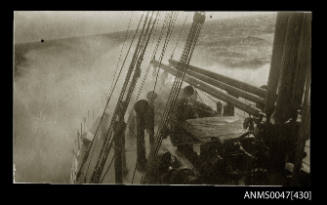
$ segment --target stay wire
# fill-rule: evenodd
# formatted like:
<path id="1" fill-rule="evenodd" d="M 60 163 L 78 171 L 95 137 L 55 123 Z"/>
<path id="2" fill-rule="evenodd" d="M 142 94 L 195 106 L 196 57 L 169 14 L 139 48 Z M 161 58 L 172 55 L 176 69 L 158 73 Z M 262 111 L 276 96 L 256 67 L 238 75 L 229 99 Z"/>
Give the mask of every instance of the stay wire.
<path id="1" fill-rule="evenodd" d="M 149 64 L 145 74 L 141 83 L 139 87 L 139 89 L 136 97 L 136 101 L 137 101 L 143 89 L 145 82 L 146 79 L 150 71 L 151 65 L 152 64 Z M 151 58 L 152 59 L 156 52 L 156 47 L 158 46 L 154 44 L 153 49 L 154 51 L 151 53 L 153 54 Z M 158 27 L 159 23 L 159 20 L 157 20 L 155 24 L 155 31 L 157 32 Z M 132 116 L 130 113 L 127 123 L 128 123 L 132 120 Z M 158 17 L 156 18 L 160 19 L 161 12 L 158 11 Z M 162 31 L 161 29 L 160 35 L 159 39 L 160 37 L 161 39 Z M 155 43 L 155 38 L 154 39 L 153 37 L 152 42 Z M 155 34 L 154 36 L 156 36 Z"/>
<path id="2" fill-rule="evenodd" d="M 108 173 L 109 173 L 109 171 L 114 161 L 115 157 L 116 156 L 113 156 L 108 166 L 107 165 L 107 169 L 106 169 L 104 174 L 100 180 L 100 182 L 104 182 L 103 181 Z"/>
<path id="3" fill-rule="evenodd" d="M 141 33 L 139 37 L 139 39 L 134 52 L 134 56 L 133 57 L 129 68 L 129 72 L 128 72 L 122 89 L 120 97 L 122 98 L 119 100 L 122 100 L 126 90 L 132 73 L 135 66 L 135 64 L 139 55 L 140 49 L 140 45 L 144 37 L 143 33 L 144 33 L 145 28 L 148 21 L 149 15 L 149 13 L 148 12 L 145 20 L 143 24 L 143 27 Z"/>
<path id="4" fill-rule="evenodd" d="M 170 14 L 166 13 L 164 18 L 162 27 L 161 28 L 158 40 L 155 46 L 153 54 L 151 58 L 151 59 L 155 59 L 156 54 L 160 43 L 163 35 L 164 34 L 164 30 L 167 25 L 168 17 L 169 19 L 169 15 Z M 136 171 L 136 163 L 133 171 L 132 181 L 131 183 L 133 184 L 134 179 Z M 146 77 L 146 74 L 143 80 L 144 82 L 146 78 Z M 140 94 L 140 91 L 137 97 L 138 98 Z M 149 64 L 148 71 L 149 71 L 150 66 Z"/>
<path id="5" fill-rule="evenodd" d="M 168 27 L 166 36 L 164 46 L 163 46 L 161 54 L 159 60 L 159 64 L 157 72 L 155 81 L 153 91 L 154 93 L 156 88 L 157 83 L 160 70 L 163 58 L 164 55 L 169 41 L 170 41 L 171 34 L 174 26 L 173 12 L 170 17 L 170 19 Z"/>
<path id="6" fill-rule="evenodd" d="M 158 74 L 161 67 L 162 59 L 160 59 L 158 72 L 157 74 Z M 155 89 L 155 88 L 154 87 L 154 89 Z"/>
<path id="7" fill-rule="evenodd" d="M 127 58 L 129 54 L 131 48 L 138 32 L 139 31 L 139 27 L 141 24 L 142 20 L 144 16 L 144 14 L 142 14 L 138 23 L 137 27 L 135 31 L 130 45 L 125 57 L 121 66 L 120 71 L 118 75 L 119 76 L 120 76 L 123 68 L 125 64 Z M 106 110 L 110 100 L 112 100 L 111 99 L 113 92 L 111 92 L 106 104 L 102 115 L 100 121 L 101 123 L 103 120 L 103 119 L 105 111 Z M 85 177 L 86 179 L 86 177 L 90 166 L 91 160 L 88 165 Z M 117 77 L 113 88 L 115 88 L 117 84 L 119 77 Z M 95 137 L 94 137 L 90 146 L 90 148 L 92 148 L 94 143 Z M 98 126 L 96 133 L 97 134 L 99 128 Z M 86 158 L 88 157 L 87 155 Z"/>
<path id="8" fill-rule="evenodd" d="M 166 37 L 164 46 L 163 47 L 161 55 L 159 61 L 159 66 L 157 71 L 156 78 L 153 89 L 153 92 L 155 92 L 156 87 L 157 83 L 160 70 L 160 64 L 162 63 L 163 55 L 164 55 L 167 43 L 167 41 L 169 41 L 168 35 L 169 37 L 170 35 L 169 36 L 171 26 L 172 18 L 170 18 L 169 28 L 168 26 L 168 28 Z"/>
<path id="9" fill-rule="evenodd" d="M 172 25 L 173 20 L 172 22 L 173 11 L 171 14 L 172 15 L 166 14 L 162 28 L 160 34 L 159 39 L 155 48 L 155 52 L 153 56 L 153 60 L 155 58 L 155 54 L 157 50 L 159 44 L 161 40 L 161 37 L 163 33 L 164 28 L 167 23 L 168 19 L 170 19 L 170 20 L 167 27 L 167 33 L 166 35 L 164 44 L 162 50 L 161 56 L 161 60 L 162 60 L 162 56 L 164 53 L 168 43 L 172 29 L 171 28 L 173 24 Z M 133 171 L 132 184 L 134 179 L 136 171 L 136 163 Z"/>
<path id="10" fill-rule="evenodd" d="M 123 45 L 120 51 L 120 54 L 117 62 L 115 71 L 113 79 L 114 79 L 115 79 L 118 69 L 119 63 L 121 59 L 122 55 L 123 52 L 122 52 L 125 47 L 125 43 L 126 43 L 129 36 L 130 31 L 129 33 L 130 26 L 132 19 L 132 15 L 131 15 L 128 25 L 127 33 L 126 33 Z M 111 86 L 111 93 L 113 89 L 114 80 L 113 80 Z M 119 79 L 120 74 L 118 77 Z"/>
<path id="11" fill-rule="evenodd" d="M 152 26 L 150 30 L 149 30 L 151 23 L 151 21 L 148 22 L 147 30 L 146 31 L 145 36 L 145 40 L 146 42 L 141 53 L 139 57 L 139 61 L 140 59 L 142 60 L 147 47 L 153 32 L 154 27 L 158 17 L 159 12 L 158 11 L 154 21 L 152 22 Z M 128 94 L 132 93 L 133 90 L 135 86 L 133 87 L 131 87 Z M 127 95 L 127 99 L 129 100 L 130 99 L 130 95 Z M 103 177 L 104 179 L 105 175 L 109 172 L 107 171 L 106 171 Z M 152 19 L 154 13 L 152 13 L 151 18 Z M 139 69 L 138 67 L 135 69 Z M 109 167 L 111 164 L 110 162 Z M 116 156 L 112 157 L 115 158 L 115 157 Z M 109 169 L 108 167 L 107 170 Z"/>
<path id="12" fill-rule="evenodd" d="M 165 47 L 163 47 L 163 50 L 161 54 L 162 54 L 160 57 L 158 70 L 157 73 L 156 80 L 154 85 L 153 92 L 155 91 L 156 86 L 160 70 L 161 66 L 160 68 L 162 62 L 162 58 L 165 51 Z M 171 23 L 173 22 L 171 17 L 170 25 L 173 25 Z M 166 33 L 169 34 L 169 31 Z M 166 35 L 166 39 L 167 41 L 167 37 Z M 162 115 L 165 116 L 165 115 L 166 114 Z"/>
<path id="13" fill-rule="evenodd" d="M 178 73 L 175 79 L 173 87 L 174 88 L 174 84 L 176 86 L 175 89 L 173 89 L 172 88 L 171 94 L 166 105 L 168 106 L 167 111 L 163 119 L 163 124 L 160 126 L 162 127 L 168 122 L 169 118 L 169 114 L 172 110 L 174 106 L 183 81 L 184 79 L 186 68 L 187 67 L 184 67 L 181 80 L 177 77 L 179 76 Z M 189 53 L 189 56 L 185 56 L 186 58 L 186 63 L 188 64 L 192 55 L 196 43 L 198 39 L 198 36 L 200 32 L 200 25 L 196 25 L 195 28 L 195 33 L 191 32 L 191 35 L 195 35 L 195 40 L 194 42 L 190 42 L 192 43 L 190 49 L 191 53 Z M 161 129 L 159 129 L 156 136 L 156 139 L 158 142 L 155 149 L 154 156 L 154 158 L 157 154 L 162 142 Z M 170 101 L 171 99 L 171 103 Z"/>
<path id="14" fill-rule="evenodd" d="M 167 12 L 165 15 L 163 24 L 161 30 L 160 35 L 155 48 L 153 55 L 151 59 L 152 60 L 154 60 L 156 57 L 157 51 L 161 42 L 166 26 L 168 27 L 169 15 L 170 13 Z M 154 68 L 153 75 L 157 74 L 156 73 L 155 70 Z"/>
<path id="15" fill-rule="evenodd" d="M 173 59 L 175 52 L 176 48 L 178 47 L 179 43 L 181 40 L 181 39 L 184 29 L 187 19 L 188 16 L 186 15 L 184 19 L 184 21 L 181 27 L 181 29 L 178 35 L 177 39 L 177 43 L 176 43 L 171 56 L 171 59 Z"/>
<path id="16" fill-rule="evenodd" d="M 132 95 L 137 83 L 137 80 L 140 76 L 141 71 L 140 68 L 146 50 L 152 33 L 154 25 L 156 19 L 155 19 L 152 24 L 152 19 L 154 12 L 153 12 L 151 16 L 150 20 L 148 23 L 146 31 L 144 35 L 144 41 L 145 43 L 141 49 L 140 54 L 136 63 L 136 67 L 135 69 L 133 78 L 131 82 L 129 83 L 133 83 L 129 89 L 129 93 L 128 91 L 125 101 L 124 99 L 125 104 L 127 104 L 126 102 L 130 103 L 131 95 Z M 150 30 L 151 23 L 152 25 L 152 26 Z"/>
<path id="17" fill-rule="evenodd" d="M 102 173 L 99 173 L 101 167 L 101 170 L 104 165 L 107 158 L 102 154 L 109 152 L 110 152 L 112 146 L 113 140 L 111 140 L 112 136 L 111 134 L 113 123 L 114 118 L 116 118 L 119 111 L 118 107 L 119 107 L 120 102 L 122 102 L 123 97 L 127 88 L 128 83 L 134 67 L 137 60 L 136 58 L 141 51 L 140 49 L 140 45 L 143 39 L 143 33 L 148 19 L 149 13 L 148 13 L 144 22 L 143 26 L 138 43 L 136 47 L 132 61 L 128 72 L 120 95 L 115 109 L 114 114 L 112 119 L 108 130 L 106 134 L 106 136 L 110 136 L 106 138 L 105 139 L 104 146 L 102 146 L 102 148 L 100 152 L 100 156 L 92 176 L 92 180 L 97 180 L 98 175 Z M 146 29 L 147 31 L 145 32 L 148 32 L 148 28 Z M 127 93 L 127 96 L 129 96 L 129 93 Z M 109 146 L 107 145 L 109 142 Z M 125 102 L 123 105 L 124 106 Z M 122 114 L 121 112 L 120 115 Z"/>
<path id="18" fill-rule="evenodd" d="M 159 126 L 159 128 L 156 134 L 155 139 L 157 143 L 160 133 L 161 131 L 163 127 L 163 126 L 162 122 Z M 155 91 L 158 75 L 159 74 L 162 61 L 162 59 L 163 55 L 162 55 L 159 62 L 159 67 L 158 69 L 156 81 L 154 87 L 154 91 Z M 174 16 L 175 18 L 172 17 L 171 22 L 172 28 L 174 24 L 177 16 L 176 15 Z M 167 114 L 167 112 L 166 114 L 167 110 L 167 108 L 166 110 L 165 108 L 165 113 L 164 111 L 162 119 L 164 122 Z M 156 144 L 155 150 L 154 148 L 154 153 L 158 152 L 157 151 L 158 144 L 156 143 L 155 146 Z M 170 102 L 170 100 L 171 94 L 168 99 L 168 101 L 166 105 L 166 108 L 168 107 L 167 106 Z"/>
<path id="19" fill-rule="evenodd" d="M 85 157 L 84 157 L 81 165 L 79 171 L 80 173 L 89 155 L 90 150 L 91 150 L 96 137 L 101 123 L 102 123 L 104 115 L 106 108 L 108 105 L 111 98 L 111 96 L 113 89 L 111 85 L 110 94 L 107 100 L 105 107 L 103 111 L 99 122 L 93 138 L 88 150 L 86 153 Z M 120 55 L 122 54 L 122 51 L 124 47 L 125 43 L 127 39 L 130 26 L 130 24 L 132 19 L 132 15 L 131 14 L 130 18 L 126 34 L 122 49 Z M 117 62 L 117 67 L 120 60 L 120 56 Z M 132 44 L 134 39 L 133 39 L 131 44 Z M 93 151 L 92 153 L 91 151 L 91 157 L 92 155 Z M 142 18 L 143 17 L 141 17 L 140 22 Z"/>
<path id="20" fill-rule="evenodd" d="M 142 92 L 145 82 L 150 71 L 151 66 L 150 62 L 146 70 L 143 78 L 139 87 L 139 89 L 136 97 L 136 101 L 138 100 L 140 95 Z M 151 58 L 151 59 L 154 58 L 156 51 L 156 46 L 155 44 L 153 54 Z M 156 23 L 155 27 L 156 29 L 158 25 L 158 21 L 156 21 Z M 157 18 L 159 19 L 160 14 L 158 11 L 158 15 Z M 154 41 L 155 39 L 153 38 L 152 40 Z M 161 33 L 160 34 L 161 36 Z"/>

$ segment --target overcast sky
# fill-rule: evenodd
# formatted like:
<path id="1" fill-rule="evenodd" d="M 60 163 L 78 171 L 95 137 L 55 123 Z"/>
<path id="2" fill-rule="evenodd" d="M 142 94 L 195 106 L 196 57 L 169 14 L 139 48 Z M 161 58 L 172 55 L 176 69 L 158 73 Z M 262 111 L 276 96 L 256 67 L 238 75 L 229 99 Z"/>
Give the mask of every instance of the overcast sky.
<path id="1" fill-rule="evenodd" d="M 93 34 L 108 33 L 122 30 L 126 30 L 130 18 L 132 17 L 132 24 L 135 26 L 142 12 L 143 11 L 14 11 L 14 39 L 15 43 L 36 41 L 40 41 L 42 39 L 54 39 L 77 36 L 81 36 Z M 253 15 L 259 14 L 264 12 L 206 12 L 207 21 L 225 18 Z M 187 15 L 187 21 L 191 21 L 191 17 L 194 12 L 180 12 L 177 20 L 177 24 L 181 24 Z"/>

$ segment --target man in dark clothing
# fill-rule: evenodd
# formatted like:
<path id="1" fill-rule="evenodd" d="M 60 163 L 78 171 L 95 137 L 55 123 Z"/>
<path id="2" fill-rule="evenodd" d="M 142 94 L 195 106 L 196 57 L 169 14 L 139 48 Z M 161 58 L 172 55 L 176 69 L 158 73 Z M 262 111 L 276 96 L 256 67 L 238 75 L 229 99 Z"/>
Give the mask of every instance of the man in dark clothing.
<path id="1" fill-rule="evenodd" d="M 186 86 L 182 91 L 181 95 L 177 101 L 176 105 L 175 116 L 177 121 L 179 122 L 183 122 L 188 119 L 190 119 L 197 118 L 198 116 L 194 108 L 193 99 L 192 99 L 195 92 L 192 86 Z"/>
<path id="2" fill-rule="evenodd" d="M 138 170 L 143 171 L 145 168 L 147 160 L 146 159 L 145 141 L 144 137 L 145 133 L 144 131 L 146 130 L 149 136 L 151 149 L 153 149 L 154 143 L 154 106 L 153 104 L 156 97 L 156 94 L 151 92 L 152 94 L 147 94 L 148 101 L 144 100 L 140 100 L 135 103 L 134 108 L 136 115 L 136 125 L 137 147 L 137 166 Z"/>
<path id="3" fill-rule="evenodd" d="M 193 101 L 192 99 L 195 92 L 192 86 L 186 86 L 182 91 L 180 98 L 177 100 L 176 107 L 173 118 L 171 122 L 172 133 L 171 138 L 173 144 L 177 146 L 177 150 L 181 153 L 193 163 L 193 165 L 197 164 L 197 155 L 193 150 L 193 146 L 192 142 L 185 142 L 185 136 L 191 136 L 180 126 L 188 119 L 198 118 L 198 115 L 195 108 L 194 107 Z"/>
<path id="4" fill-rule="evenodd" d="M 154 127 L 155 115 L 154 106 L 154 102 L 157 97 L 157 94 L 155 92 L 151 91 L 150 93 L 149 91 L 146 97 L 147 97 L 147 101 L 148 103 L 149 109 L 147 109 L 146 116 L 145 120 L 146 128 L 148 131 L 150 136 L 152 136 L 154 135 Z M 153 137 L 151 137 L 150 140 L 151 147 L 153 144 Z"/>

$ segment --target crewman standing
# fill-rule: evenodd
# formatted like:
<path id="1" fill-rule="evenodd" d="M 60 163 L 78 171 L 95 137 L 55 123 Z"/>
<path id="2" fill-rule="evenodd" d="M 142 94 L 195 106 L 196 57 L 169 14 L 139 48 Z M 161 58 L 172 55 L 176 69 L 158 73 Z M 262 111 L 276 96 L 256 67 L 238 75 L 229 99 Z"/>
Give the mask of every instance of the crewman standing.
<path id="1" fill-rule="evenodd" d="M 136 114 L 136 125 L 137 147 L 137 169 L 141 171 L 144 171 L 146 166 L 147 160 L 146 161 L 145 139 L 145 130 L 146 130 L 149 136 L 150 145 L 152 150 L 154 143 L 154 100 L 156 99 L 157 95 L 157 94 L 153 92 L 149 92 L 147 95 L 147 100 L 142 99 L 142 100 L 137 101 L 134 105 L 134 110 Z"/>

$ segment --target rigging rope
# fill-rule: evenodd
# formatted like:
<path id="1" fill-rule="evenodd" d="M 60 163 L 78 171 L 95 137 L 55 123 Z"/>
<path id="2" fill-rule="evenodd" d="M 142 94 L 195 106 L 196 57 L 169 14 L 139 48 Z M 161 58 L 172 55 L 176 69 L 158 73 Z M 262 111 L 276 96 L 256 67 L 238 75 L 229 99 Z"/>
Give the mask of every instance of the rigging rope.
<path id="1" fill-rule="evenodd" d="M 111 89 L 110 93 L 103 111 L 98 125 L 93 138 L 87 150 L 86 154 L 85 154 L 78 172 L 78 177 L 81 173 L 81 171 L 88 157 L 91 150 L 92 149 L 91 155 L 92 157 L 93 149 L 92 150 L 93 146 L 95 140 L 100 126 L 103 120 L 105 111 L 111 99 L 112 93 L 116 85 L 122 69 L 125 63 L 127 57 L 130 51 L 131 47 L 133 43 L 137 33 L 138 33 L 139 27 L 144 15 L 142 13 L 142 16 L 141 16 L 135 32 L 129 48 L 127 52 L 126 56 L 121 67 L 119 74 L 114 85 L 113 89 Z M 89 168 L 89 164 L 87 170 L 87 172 Z M 129 26 L 128 24 L 128 29 L 129 29 L 130 24 Z M 128 32 L 128 30 L 126 31 Z M 132 16 L 131 17 L 132 19 Z M 118 66 L 118 63 L 117 64 Z"/>
<path id="2" fill-rule="evenodd" d="M 157 21 L 159 14 L 159 12 L 157 12 L 157 14 L 154 21 L 153 21 L 151 29 L 149 32 L 146 42 L 146 43 L 140 56 L 139 59 L 138 63 L 140 63 L 141 62 L 145 53 L 145 51 L 150 40 L 152 35 L 153 30 Z M 134 87 L 129 88 L 131 89 L 128 96 L 126 98 L 128 99 L 125 101 L 129 101 L 131 96 L 132 92 L 133 91 L 136 83 L 132 83 L 132 87 L 133 85 Z M 140 64 L 136 67 L 136 69 L 140 69 Z M 136 79 L 137 78 L 133 78 L 134 82 Z M 147 35 L 147 31 L 145 35 L 145 36 Z M 135 72 L 137 72 L 136 70 Z M 150 26 L 150 23 L 149 24 Z M 134 171 L 135 173 L 135 170 Z"/>
<path id="3" fill-rule="evenodd" d="M 197 43 L 201 28 L 201 26 L 199 25 L 197 25 L 196 30 L 194 34 L 195 35 L 194 37 L 195 39 L 191 47 L 190 48 L 190 52 L 185 64 L 188 65 L 190 62 L 192 54 L 193 54 L 196 43 Z M 186 71 L 187 67 L 185 65 L 184 68 L 182 72 L 182 79 L 177 83 L 179 83 L 177 88 L 175 96 L 176 94 L 177 96 L 175 97 L 177 97 L 181 88 L 182 84 L 182 83 L 184 80 L 185 74 L 186 76 Z M 173 103 L 172 107 L 174 107 L 176 102 L 176 99 Z M 181 62 L 183 62 L 183 59 L 181 59 Z"/>
<path id="4" fill-rule="evenodd" d="M 129 32 L 130 26 L 132 19 L 132 15 L 131 15 L 128 25 L 127 31 L 125 37 L 123 45 L 120 51 L 120 54 L 117 62 L 115 71 L 113 79 L 114 79 L 115 79 L 118 69 L 119 63 L 121 59 L 122 55 L 122 51 L 124 50 L 126 41 L 127 41 L 128 38 L 129 40 Z M 114 89 L 113 86 L 115 81 L 113 80 L 111 86 L 111 92 L 109 93 L 112 93 Z M 120 75 L 119 74 L 117 78 L 119 78 Z"/>
<path id="5" fill-rule="evenodd" d="M 93 172 L 91 179 L 93 181 L 97 181 L 99 176 L 99 170 L 103 165 L 105 162 L 103 154 L 105 152 L 106 152 L 108 148 L 110 151 L 112 143 L 109 144 L 109 148 L 107 145 L 108 141 L 110 141 L 111 137 L 111 133 L 114 120 L 116 120 L 119 106 L 122 101 L 123 96 L 126 90 L 127 85 L 133 70 L 138 52 L 139 52 L 139 47 L 141 39 L 142 39 L 145 26 L 148 19 L 148 13 L 145 20 L 144 19 L 143 27 L 141 31 L 137 45 L 130 65 L 123 85 L 122 90 L 114 110 L 108 130 L 105 135 L 105 137 L 103 145 L 100 151 L 99 157 L 96 164 L 95 169 Z"/>
<path id="6" fill-rule="evenodd" d="M 176 102 L 182 83 L 184 79 L 186 68 L 186 66 L 184 66 L 181 72 L 177 72 L 174 82 L 173 87 L 168 98 L 168 100 L 165 107 L 165 111 L 159 128 L 156 134 L 155 141 L 156 139 L 156 146 L 153 152 L 151 158 L 155 158 L 158 152 L 161 145 L 163 136 L 162 135 L 162 130 L 167 123 L 169 119 L 169 116 Z M 200 30 L 202 25 L 200 24 L 194 24 L 194 22 L 189 33 L 189 35 L 186 41 L 185 47 L 180 61 L 187 64 L 189 63 L 196 43 L 199 36 Z"/>
<path id="7" fill-rule="evenodd" d="M 172 90 L 172 94 L 169 96 L 172 98 L 168 98 L 173 102 L 170 103 L 172 103 L 169 107 L 166 114 L 169 113 L 172 108 L 175 105 L 174 100 L 178 95 L 178 94 L 184 78 L 186 66 L 185 68 L 184 66 L 183 71 L 177 73 L 173 86 Z M 180 61 L 186 63 L 184 64 L 188 64 L 190 57 L 192 54 L 192 52 L 196 43 L 196 39 L 195 42 L 189 42 L 191 40 L 187 40 L 186 43 L 185 48 L 186 48 L 182 56 Z M 196 36 L 197 31 L 193 32 L 192 31 L 193 27 L 192 26 L 189 39 L 194 39 L 194 35 Z M 191 43 L 191 46 L 188 46 L 188 43 Z M 180 79 L 180 75 L 182 75 L 182 79 Z M 187 55 L 188 53 L 189 57 L 185 55 Z M 188 52 L 191 50 L 191 53 Z M 193 47 L 192 44 L 193 43 Z"/>
<path id="8" fill-rule="evenodd" d="M 152 22 L 152 27 L 150 32 L 149 29 L 151 24 L 153 13 L 152 14 L 150 20 L 147 24 L 145 35 L 142 39 L 145 26 L 145 22 L 140 36 L 139 41 L 134 54 L 131 65 L 124 83 L 121 94 L 117 103 L 113 118 L 111 121 L 110 126 L 107 132 L 105 142 L 100 152 L 100 158 L 97 162 L 96 166 L 91 179 L 93 182 L 97 182 L 100 176 L 102 169 L 105 164 L 107 158 L 108 158 L 107 154 L 110 152 L 112 144 L 114 140 L 110 141 L 112 132 L 111 132 L 113 124 L 113 120 L 117 120 L 114 118 L 118 117 L 118 120 L 123 120 L 123 119 L 133 91 L 140 74 L 140 66 L 142 62 L 144 54 L 149 42 L 155 24 Z M 136 64 L 136 68 L 126 96 L 126 98 L 123 102 L 122 100 L 126 90 L 128 82 L 135 66 L 134 62 Z M 136 60 L 137 54 L 140 54 L 137 61 Z M 143 48 L 140 48 L 139 45 L 143 46 Z M 148 14 L 146 20 L 147 23 Z M 123 106 L 118 106 L 121 104 Z"/>
<path id="9" fill-rule="evenodd" d="M 164 44 L 162 50 L 161 56 L 163 55 L 168 44 L 172 30 L 173 24 L 172 25 L 173 20 L 172 22 L 173 11 L 169 16 L 168 12 L 165 16 L 164 22 L 162 27 L 158 41 L 156 47 L 155 46 L 155 51 L 151 59 L 151 60 L 156 58 L 155 57 L 159 44 L 161 40 L 161 38 L 164 32 L 163 32 L 165 27 L 167 24 L 168 19 L 170 20 L 167 27 L 167 33 L 166 35 Z M 132 185 L 133 183 L 136 171 L 136 163 L 133 172 L 132 181 Z M 162 61 L 162 58 L 161 59 Z M 150 66 L 149 67 L 150 69 Z M 154 93 L 154 90 L 153 91 Z"/>
<path id="10" fill-rule="evenodd" d="M 157 13 L 156 17 L 152 24 L 152 26 L 149 32 L 149 36 L 147 31 L 145 35 L 146 36 L 148 35 L 147 39 L 142 52 L 139 57 L 136 68 L 135 73 L 138 72 L 137 77 L 137 78 L 133 78 L 132 82 L 137 80 L 140 76 L 140 66 L 144 57 L 145 52 L 151 37 L 152 32 L 159 13 Z M 131 90 L 126 97 L 128 102 L 129 102 L 134 89 L 136 85 L 136 81 L 135 83 L 132 83 L 132 87 L 133 86 Z M 150 27 L 150 23 L 149 21 L 149 25 Z M 149 30 L 149 27 L 148 28 Z"/>
<path id="11" fill-rule="evenodd" d="M 150 62 L 145 72 L 144 76 L 142 80 L 136 97 L 136 102 L 139 98 L 140 94 L 141 94 L 146 80 L 150 71 L 151 65 L 151 64 Z M 154 49 L 151 59 L 150 57 L 150 61 L 155 58 L 157 51 L 159 45 L 162 37 L 163 31 L 163 29 L 165 25 L 164 24 L 160 32 L 159 38 L 155 46 L 154 45 Z M 159 20 L 158 22 L 157 20 L 155 28 L 156 27 L 157 27 Z M 160 15 L 158 12 L 158 19 Z M 154 37 L 153 40 L 154 42 Z"/>
<path id="12" fill-rule="evenodd" d="M 154 59 L 155 59 L 158 48 L 160 43 L 162 39 L 163 33 L 164 35 L 164 30 L 167 25 L 167 23 L 169 18 L 169 14 L 168 11 L 165 15 L 164 21 L 162 27 L 158 41 L 155 48 L 155 51 L 151 59 L 151 60 Z M 153 75 L 154 77 L 156 73 L 154 68 Z"/>
<path id="13" fill-rule="evenodd" d="M 102 181 L 106 178 L 105 177 L 108 173 L 114 161 L 115 157 L 116 156 L 113 156 L 107 168 L 108 169 L 106 169 L 104 174 L 100 180 L 100 182 L 104 182 Z"/>
<path id="14" fill-rule="evenodd" d="M 170 15 L 170 19 L 169 28 L 171 28 L 167 30 L 167 33 L 164 46 L 161 53 L 159 61 L 159 67 L 157 73 L 155 82 L 153 90 L 154 93 L 156 88 L 159 72 L 160 72 L 160 66 L 162 62 L 162 60 L 166 50 L 166 48 L 170 39 L 170 38 L 172 31 L 172 27 L 173 27 L 176 19 L 173 18 L 176 17 L 176 16 L 173 17 L 173 12 L 171 16 Z M 157 137 L 156 135 L 155 140 Z M 155 149 L 156 151 L 156 148 Z"/>
<path id="15" fill-rule="evenodd" d="M 151 150 L 150 157 L 150 164 L 148 164 L 147 170 L 151 169 L 151 165 L 157 154 L 161 145 L 163 136 L 163 129 L 166 125 L 177 98 L 183 81 L 185 76 L 185 73 L 187 66 L 183 66 L 182 69 L 178 69 L 175 78 L 174 82 L 167 101 L 161 122 L 155 136 L 155 148 Z M 183 64 L 187 64 L 189 63 L 194 50 L 195 45 L 199 36 L 200 30 L 205 20 L 205 16 L 199 13 L 195 13 L 193 18 L 193 22 L 187 38 L 182 56 L 180 62 Z M 160 68 L 161 62 L 159 62 L 158 75 Z M 142 179 L 143 182 L 144 175 Z"/>
<path id="16" fill-rule="evenodd" d="M 168 43 L 170 40 L 171 34 L 174 27 L 174 26 L 177 16 L 172 12 L 170 16 L 169 15 L 170 22 L 169 20 L 168 28 L 165 40 L 159 60 L 159 64 L 158 68 L 154 85 L 153 92 L 155 92 L 156 87 L 160 70 L 161 66 L 160 68 L 163 58 L 164 54 L 165 54 Z"/>
<path id="17" fill-rule="evenodd" d="M 111 99 L 113 92 L 111 92 L 108 98 L 102 114 L 100 121 L 98 125 L 94 136 L 87 152 L 86 153 L 79 170 L 79 174 L 80 174 L 84 164 L 86 163 L 90 151 L 92 148 L 91 157 L 94 149 L 92 149 L 93 147 L 94 142 L 96 139 L 97 134 L 100 126 L 103 120 L 105 111 L 107 108 Z M 120 75 L 125 64 L 127 58 L 129 54 L 131 48 L 138 32 L 143 18 L 144 16 L 144 14 L 142 14 L 139 20 L 137 27 L 135 31 L 130 45 L 123 62 L 121 66 L 120 71 L 117 78 L 115 83 L 113 89 L 114 90 L 116 86 Z M 90 166 L 91 161 L 90 159 L 86 172 L 84 180 L 85 179 L 86 179 L 88 171 Z"/>
<path id="18" fill-rule="evenodd" d="M 186 23 L 187 19 L 187 15 L 186 15 L 183 23 L 181 29 L 177 38 L 177 43 L 176 43 L 174 48 L 172 52 L 171 59 L 173 59 L 175 51 L 178 46 L 180 41 L 181 41 L 181 37 L 183 33 L 183 30 L 185 29 L 183 29 Z"/>
<path id="19" fill-rule="evenodd" d="M 150 62 L 146 70 L 142 81 L 140 85 L 139 84 L 139 89 L 136 98 L 135 102 L 136 101 L 138 100 L 140 95 L 142 92 L 145 82 L 150 71 L 151 65 L 151 63 Z M 159 40 L 154 47 L 152 54 L 151 60 L 152 59 L 153 59 L 156 54 L 159 43 L 160 43 L 161 37 L 163 33 L 163 29 L 161 29 L 160 33 Z M 130 112 L 130 114 L 128 118 L 127 123 L 128 125 L 131 121 L 133 116 Z M 155 24 L 155 31 L 157 31 L 158 23 L 159 25 L 159 21 L 158 19 Z M 160 16 L 161 12 L 158 12 L 158 17 L 157 17 L 159 20 Z M 155 38 L 153 38 L 153 43 L 155 42 Z M 156 36 L 155 34 L 154 36 Z"/>
<path id="20" fill-rule="evenodd" d="M 167 19 L 169 18 L 169 22 L 167 30 L 167 32 L 165 40 L 160 57 L 160 64 L 161 64 L 163 57 L 165 53 L 166 49 L 171 37 L 172 32 L 174 28 L 175 22 L 177 18 L 177 14 L 172 12 L 171 14 Z M 160 71 L 160 65 L 159 67 L 156 76 L 155 84 L 154 85 L 153 92 L 155 92 L 156 85 L 157 83 L 158 75 Z M 135 165 L 133 173 L 132 181 L 132 185 L 133 183 L 136 171 L 136 165 Z M 141 180 L 142 182 L 144 177 L 144 175 Z M 156 56 L 154 56 L 153 61 L 155 57 Z M 151 156 L 151 153 L 150 154 Z"/>

